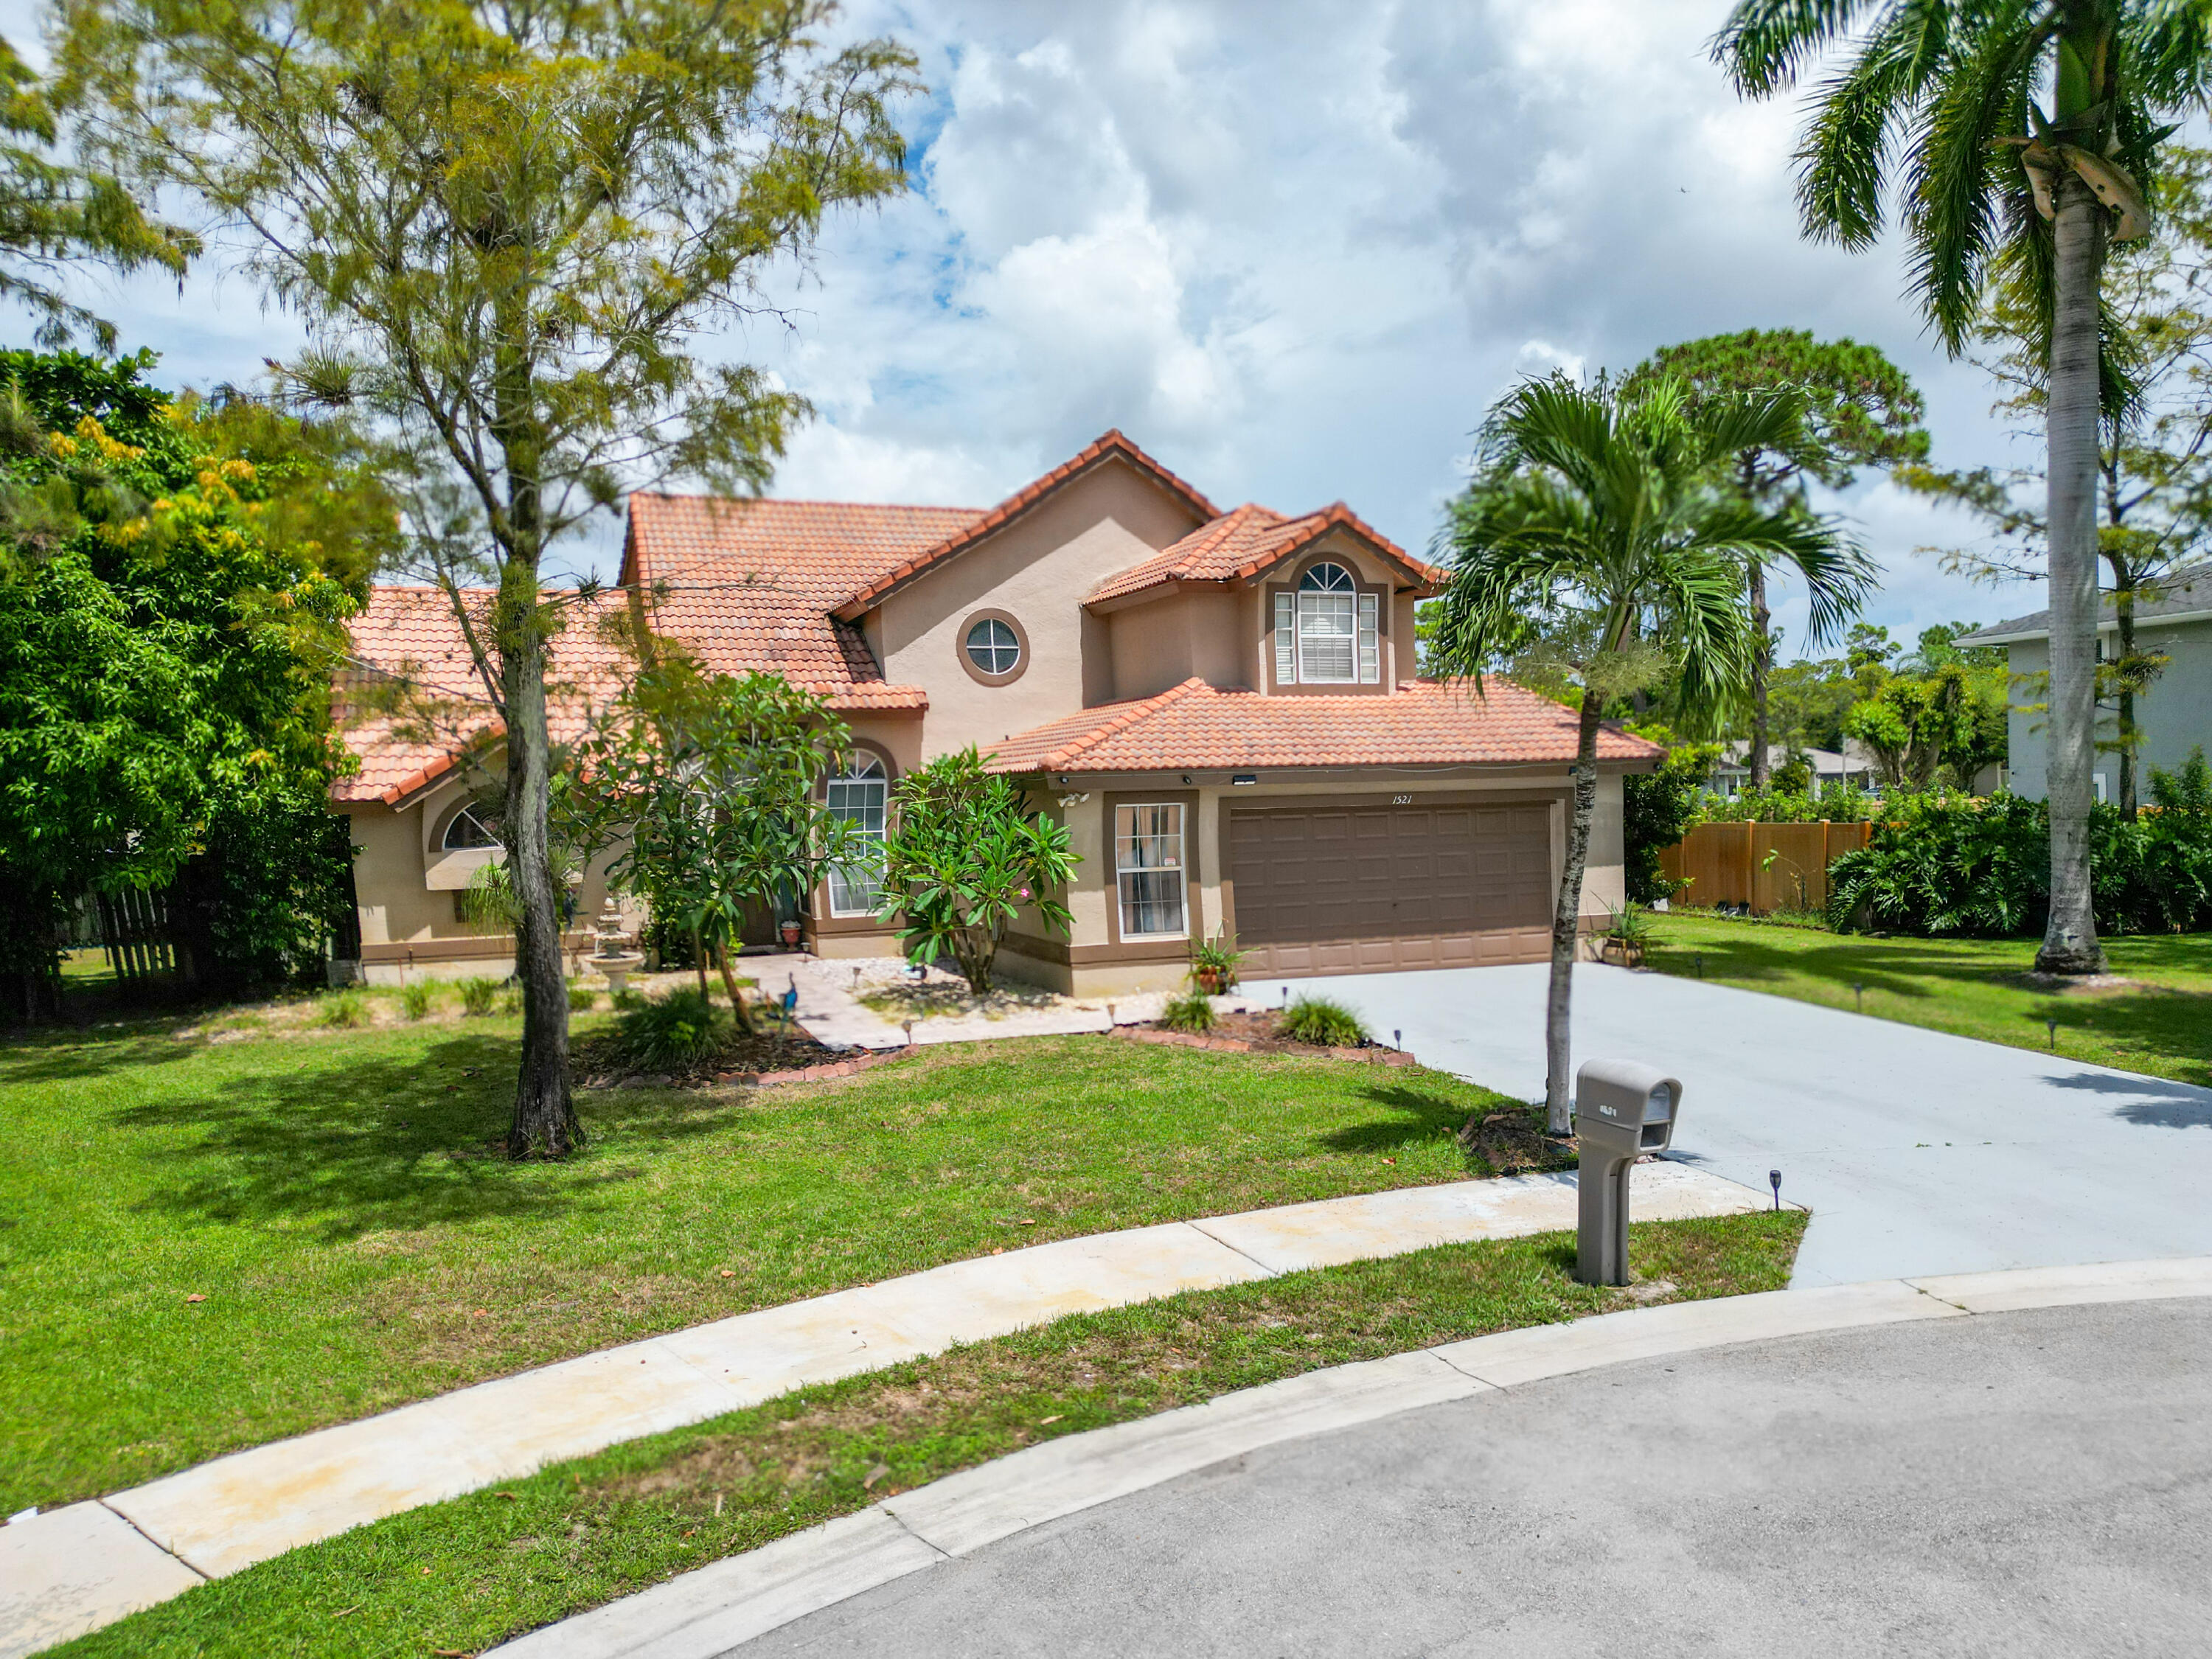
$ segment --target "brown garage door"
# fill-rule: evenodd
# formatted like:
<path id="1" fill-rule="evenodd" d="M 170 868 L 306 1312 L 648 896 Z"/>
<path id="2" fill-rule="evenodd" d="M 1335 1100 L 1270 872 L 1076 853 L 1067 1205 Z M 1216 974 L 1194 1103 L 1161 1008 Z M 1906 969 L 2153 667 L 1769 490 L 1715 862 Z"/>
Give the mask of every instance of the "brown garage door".
<path id="1" fill-rule="evenodd" d="M 1549 808 L 1541 803 L 1495 805 L 1384 806 L 1235 811 L 1231 814 L 1229 859 L 1238 946 L 1249 952 L 1243 971 L 1255 978 L 1532 961 L 1548 955 L 1551 895 Z"/>

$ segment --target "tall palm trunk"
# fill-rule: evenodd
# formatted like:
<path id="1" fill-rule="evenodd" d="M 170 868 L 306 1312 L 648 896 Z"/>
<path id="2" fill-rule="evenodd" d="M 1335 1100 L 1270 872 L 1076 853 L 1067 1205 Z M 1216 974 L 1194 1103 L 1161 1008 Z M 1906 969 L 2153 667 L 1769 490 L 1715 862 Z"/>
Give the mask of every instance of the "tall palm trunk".
<path id="1" fill-rule="evenodd" d="M 1753 633 L 1750 680 L 1753 721 L 1750 755 L 1750 787 L 1755 791 L 1766 788 L 1771 780 L 1768 675 L 1771 659 L 1771 612 L 1767 605 L 1763 563 L 1754 558 L 1749 564 L 1748 588 Z"/>
<path id="2" fill-rule="evenodd" d="M 1567 1135 L 1572 1129 L 1570 1099 L 1571 1054 L 1571 1025 L 1572 973 L 1580 937 L 1581 898 L 1596 793 L 1595 754 L 1602 698 L 1598 690 L 1584 688 L 1578 726 L 1577 749 L 1565 858 L 1554 917 L 1546 1026 L 1547 1127 L 1553 1135 Z"/>
<path id="3" fill-rule="evenodd" d="M 2136 697 L 2134 688 L 2136 644 L 2135 586 L 2132 574 L 2124 569 L 2116 571 L 2117 669 L 2117 726 L 2119 810 L 2126 819 L 2134 820 L 2138 811 Z"/>
<path id="4" fill-rule="evenodd" d="M 2051 849 L 2050 919 L 2035 967 L 2046 974 L 2085 975 L 2104 971 L 2105 960 L 2095 933 L 2089 863 L 2088 822 L 2093 795 L 2095 709 L 2094 657 L 2097 617 L 2096 482 L 2099 465 L 2099 279 L 2105 233 L 2104 208 L 2071 168 L 2060 168 L 2056 179 L 2054 303 L 2048 402 L 2048 535 L 2050 637 L 2047 790 Z"/>

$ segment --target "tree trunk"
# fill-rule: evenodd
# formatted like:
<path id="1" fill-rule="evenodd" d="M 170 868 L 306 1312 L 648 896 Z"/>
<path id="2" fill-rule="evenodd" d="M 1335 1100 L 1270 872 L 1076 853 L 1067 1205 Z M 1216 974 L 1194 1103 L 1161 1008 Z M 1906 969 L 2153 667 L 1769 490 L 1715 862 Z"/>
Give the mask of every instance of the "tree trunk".
<path id="1" fill-rule="evenodd" d="M 2118 786 L 2118 809 L 2125 819 L 2131 821 L 2138 815 L 2136 699 L 2133 676 L 2136 646 L 2135 591 L 2131 579 L 2124 576 L 2116 584 L 2116 608 L 2118 628 L 2118 648 L 2116 666 Z"/>
<path id="2" fill-rule="evenodd" d="M 544 648 L 527 619 L 503 629 L 507 771 L 506 825 L 507 857 L 517 908 L 517 963 L 521 979 L 524 1021 L 516 1095 L 507 1144 L 511 1157 L 566 1157 L 580 1138 L 568 1075 L 568 1014 L 558 903 L 547 826 L 550 763 L 544 684 Z M 525 572 L 526 596 L 508 597 L 520 565 L 510 562 L 500 599 L 503 608 L 515 603 L 537 607 L 535 574 Z"/>
<path id="3" fill-rule="evenodd" d="M 702 1001 L 708 1000 L 710 995 L 707 975 L 707 957 L 700 929 L 695 927 L 689 930 L 693 952 L 698 994 Z"/>
<path id="4" fill-rule="evenodd" d="M 1750 787 L 1754 791 L 1765 789 L 1770 783 L 1768 676 L 1771 652 L 1771 612 L 1767 605 L 1763 564 L 1753 559 L 1749 565 L 1748 589 L 1753 628 L 1753 641 L 1750 678 L 1753 709 L 1752 740 L 1750 752 Z"/>
<path id="5" fill-rule="evenodd" d="M 2060 168 L 2056 180 L 2054 306 L 2048 400 L 2048 543 L 2051 658 L 2046 787 L 2051 836 L 2050 910 L 2045 936 L 2035 963 L 2039 971 L 2071 975 L 2100 973 L 2106 964 L 2096 937 L 2089 865 L 2089 818 L 2094 793 L 2098 540 L 2095 487 L 2099 465 L 2099 281 L 2105 231 L 2102 205 L 2071 169 Z"/>
<path id="6" fill-rule="evenodd" d="M 718 939 L 714 947 L 715 963 L 722 981 L 738 1029 L 748 1033 L 754 1032 L 756 1027 L 731 963 L 728 951 L 724 943 Z"/>
<path id="7" fill-rule="evenodd" d="M 1554 1135 L 1570 1134 L 1572 1127 L 1570 1103 L 1571 979 L 1580 933 L 1581 897 L 1596 792 L 1595 752 L 1602 696 L 1597 691 L 1585 687 L 1579 720 L 1577 753 L 1564 865 L 1555 911 L 1546 1023 L 1547 1129 Z"/>

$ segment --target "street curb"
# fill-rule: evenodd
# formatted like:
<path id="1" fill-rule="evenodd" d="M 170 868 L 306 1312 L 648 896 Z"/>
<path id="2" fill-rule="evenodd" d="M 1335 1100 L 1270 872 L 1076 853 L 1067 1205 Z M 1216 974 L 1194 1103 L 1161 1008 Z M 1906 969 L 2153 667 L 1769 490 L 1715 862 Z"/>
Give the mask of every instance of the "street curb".
<path id="1" fill-rule="evenodd" d="M 1367 1423 L 1420 1407 L 1617 1364 L 1750 1342 L 1927 1320 L 1963 1319 L 2049 1307 L 2212 1296 L 2212 1257 L 1900 1279 L 1674 1304 L 1510 1331 L 1372 1361 L 1321 1370 L 1126 1424 L 1054 1439 L 878 1502 L 868 1508 L 516 1638 L 487 1653 L 502 1659 L 712 1659 L 735 1645 L 882 1585 L 1050 1522 L 1274 1444 Z"/>

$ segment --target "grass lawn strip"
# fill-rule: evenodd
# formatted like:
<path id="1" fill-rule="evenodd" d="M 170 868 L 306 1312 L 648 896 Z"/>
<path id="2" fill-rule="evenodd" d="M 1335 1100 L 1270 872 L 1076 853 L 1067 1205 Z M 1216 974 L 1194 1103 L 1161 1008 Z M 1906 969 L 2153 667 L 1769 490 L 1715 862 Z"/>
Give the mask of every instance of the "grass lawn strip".
<path id="1" fill-rule="evenodd" d="M 944 1046 L 852 1080 L 750 1092 L 626 1090 L 581 1097 L 590 1145 L 568 1164 L 510 1164 L 495 1148 L 506 1124 L 519 1022 L 495 1017 L 385 1028 L 328 1029 L 302 1019 L 274 1036 L 149 1021 L 15 1040 L 0 1054 L 0 1513 L 121 1490 L 218 1455 L 603 1347 L 1023 1244 L 1493 1173 L 1452 1138 L 1469 1116 L 1518 1106 L 1443 1074 L 1308 1060 L 1212 1054 L 1070 1036 Z"/>
<path id="2" fill-rule="evenodd" d="M 1789 1211 L 1635 1227 L 1630 1253 L 1640 1284 L 1627 1292 L 1573 1282 L 1570 1234 L 1449 1246 L 1083 1316 L 824 1387 L 548 1469 L 494 1491 L 411 1511 L 263 1563 L 52 1651 L 65 1656 L 375 1656 L 480 1652 L 500 1641 L 1048 1438 L 1120 1423 L 1314 1370 L 1644 1303 L 1763 1291 L 1785 1286 L 1805 1218 Z"/>
<path id="3" fill-rule="evenodd" d="M 2035 1051 L 2051 1048 L 2049 1021 L 2057 1021 L 2057 1053 L 2068 1059 L 2202 1085 L 2212 1085 L 2212 934 L 2116 937 L 2103 940 L 2113 975 L 2136 984 L 2112 990 L 2055 993 L 2027 981 L 2038 943 L 2031 939 L 1933 939 L 1839 934 L 1813 927 L 1676 911 L 1654 917 L 1656 936 L 1647 965 L 1676 976 L 1697 977 L 1849 1011 L 1864 1014 Z"/>

